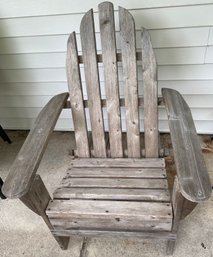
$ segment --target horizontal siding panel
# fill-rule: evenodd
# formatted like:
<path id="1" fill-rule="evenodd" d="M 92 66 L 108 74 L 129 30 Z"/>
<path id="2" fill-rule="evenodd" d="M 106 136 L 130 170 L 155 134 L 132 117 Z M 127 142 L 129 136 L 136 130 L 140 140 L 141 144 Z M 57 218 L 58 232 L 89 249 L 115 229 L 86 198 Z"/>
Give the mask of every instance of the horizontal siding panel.
<path id="1" fill-rule="evenodd" d="M 206 50 L 205 63 L 213 63 L 213 46 L 208 46 Z"/>
<path id="2" fill-rule="evenodd" d="M 0 82 L 59 82 L 66 82 L 66 75 L 65 68 L 51 68 L 47 69 L 31 69 L 9 70 L 0 70 Z M 165 80 L 213 80 L 213 64 L 206 64 L 204 65 L 184 65 L 162 66 L 158 66 L 158 81 Z M 100 81 L 104 81 L 103 67 L 100 67 Z M 138 69 L 138 79 L 142 81 L 142 74 L 140 66 Z M 120 81 L 123 81 L 122 70 L 119 66 L 119 75 Z M 85 81 L 83 68 L 81 66 L 82 81 Z"/>
<path id="3" fill-rule="evenodd" d="M 0 54 L 40 53 L 65 52 L 67 44 L 68 34 L 67 35 L 47 36 L 18 37 L 10 38 L 0 38 Z M 171 29 L 155 30 L 151 30 L 150 33 L 152 39 L 152 43 L 154 48 L 176 47 L 201 46 L 205 46 L 207 45 L 209 29 L 208 27 L 199 27 L 197 28 L 185 28 Z M 141 35 L 140 30 L 136 32 L 137 45 L 140 49 Z M 100 34 L 96 32 L 97 42 L 97 49 L 100 50 L 101 49 L 100 40 Z M 81 50 L 80 37 L 77 33 L 77 39 L 79 50 Z M 117 46 L 120 45 L 119 41 L 119 37 L 117 34 Z"/>
<path id="4" fill-rule="evenodd" d="M 207 94 L 213 94 L 213 80 L 189 80 L 181 81 L 183 80 L 175 81 L 176 80 L 172 81 L 168 80 L 169 81 L 159 81 L 158 86 L 158 93 L 161 94 L 161 89 L 165 87 L 166 88 L 170 88 L 176 90 L 177 90 L 182 94 L 186 94 L 191 95 L 196 94 L 200 95 Z"/>
<path id="5" fill-rule="evenodd" d="M 193 64 L 202 64 L 204 63 L 204 59 L 206 47 L 192 47 L 188 48 L 174 48 L 166 49 L 168 48 L 160 49 L 156 49 L 155 52 L 158 65 L 166 65 Z"/>
<path id="6" fill-rule="evenodd" d="M 1 94 L 0 99 L 0 107 L 42 107 L 49 101 L 52 96 L 20 96 L 22 95 L 14 96 L 2 96 Z M 189 105 L 190 107 L 195 108 L 199 107 L 206 108 L 211 108 L 213 107 L 213 103 L 212 98 L 213 100 L 213 95 L 208 94 L 210 95 L 184 95 L 184 97 Z"/>
<path id="7" fill-rule="evenodd" d="M 158 79 L 161 80 L 203 80 L 208 79 L 206 80 L 213 79 L 213 64 L 206 64 L 204 65 L 190 65 L 166 66 L 160 66 L 158 70 Z"/>
<path id="8" fill-rule="evenodd" d="M 25 119 L 27 118 L 19 119 L 13 119 L 7 118 L 9 119 L 4 119 L 1 123 L 2 126 L 6 129 L 30 129 L 35 121 L 35 119 Z M 213 128 L 213 122 L 211 121 L 195 121 L 195 125 L 198 133 L 203 134 L 212 134 Z M 59 119 L 56 125 L 55 130 L 64 131 L 73 131 L 73 127 L 72 120 L 70 119 Z M 169 132 L 168 123 L 167 121 L 159 121 L 159 128 L 160 132 Z M 124 132 L 125 130 L 125 121 L 122 121 L 123 130 Z M 140 126 L 143 127 L 143 123 L 142 120 Z M 143 129 L 140 130 L 143 131 Z"/>
<path id="9" fill-rule="evenodd" d="M 46 53 L 28 54 L 0 55 L 0 69 L 14 69 L 37 68 L 65 68 L 66 53 L 64 52 L 62 53 Z M 190 48 L 171 48 L 155 49 L 156 58 L 159 65 L 164 65 L 187 64 L 203 64 L 206 47 L 192 47 Z M 209 63 L 213 63 L 213 54 L 212 56 L 212 60 L 209 60 Z"/>
<path id="10" fill-rule="evenodd" d="M 208 45 L 213 45 L 213 27 L 211 27 L 209 32 L 209 36 Z M 212 23 L 211 25 L 213 25 Z"/>
<path id="11" fill-rule="evenodd" d="M 48 0 L 39 0 L 35 1 L 31 0 L 19 0 L 18 5 L 16 0 L 0 0 L 1 10 L 0 18 L 15 17 L 33 16 L 62 14 L 71 13 L 78 13 L 85 12 L 91 8 L 97 11 L 97 7 L 100 2 L 99 0 L 95 0 L 91 1 L 79 0 L 76 5 L 76 1 L 64 0 L 54 0 L 51 5 Z M 176 1 L 166 0 L 133 0 L 129 1 L 123 0 L 113 0 L 115 10 L 117 10 L 118 6 L 122 6 L 129 9 L 141 8 L 141 7 L 145 8 L 168 7 L 173 7 L 182 5 L 186 5 L 205 4 L 213 3 L 213 1 L 209 0 L 208 1 L 202 0 L 180 0 Z"/>
<path id="12" fill-rule="evenodd" d="M 68 91 L 68 87 L 67 82 L 62 82 L 38 83 L 19 83 L 13 82 L 15 83 L 0 83 L 0 95 L 48 95 L 54 95 Z"/>
<path id="13" fill-rule="evenodd" d="M 173 8 L 167 8 L 141 9 L 130 11 L 135 18 L 136 29 L 140 29 L 142 25 L 148 29 L 176 28 L 181 27 L 209 26 L 209 24 L 213 24 L 213 4 L 211 5 L 188 6 Z M 12 37 L 23 36 L 44 35 L 48 35 L 67 34 L 73 31 L 79 32 L 79 27 L 83 14 L 75 14 L 73 15 L 70 14 L 66 15 L 43 16 L 35 17 L 18 18 L 8 19 L 0 19 L 0 27 L 5 29 L 0 31 L 0 37 Z M 115 16 L 116 24 L 116 28 L 118 31 L 118 24 L 117 11 Z M 96 25 L 98 25 L 98 16 L 96 13 L 94 17 Z M 97 31 L 99 30 L 99 26 L 96 26 Z"/>

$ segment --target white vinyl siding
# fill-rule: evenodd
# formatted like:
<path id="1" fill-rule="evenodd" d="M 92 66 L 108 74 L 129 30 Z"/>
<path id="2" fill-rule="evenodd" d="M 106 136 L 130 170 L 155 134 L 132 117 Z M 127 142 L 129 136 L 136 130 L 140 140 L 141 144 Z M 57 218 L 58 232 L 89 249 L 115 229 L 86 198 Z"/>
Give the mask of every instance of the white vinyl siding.
<path id="1" fill-rule="evenodd" d="M 101 50 L 97 6 L 102 1 L 91 0 L 85 1 L 55 0 L 51 1 L 43 0 L 6 0 L 0 0 L 1 11 L 0 16 L 0 124 L 6 129 L 30 129 L 36 117 L 41 109 L 53 95 L 67 91 L 65 64 L 67 37 L 72 31 L 76 31 L 80 52 L 81 50 L 79 31 L 80 22 L 84 13 L 92 7 L 95 12 L 97 50 Z M 197 0 L 114 0 L 116 20 L 116 27 L 118 31 L 118 4 L 130 10 L 135 19 L 137 32 L 137 48 L 140 49 L 140 26 L 147 28 L 151 35 L 152 41 L 158 64 L 158 74 L 159 96 L 163 87 L 170 87 L 181 92 L 191 108 L 198 133 L 213 133 L 213 1 Z M 70 110 L 63 110 L 56 127 L 57 130 L 73 130 L 73 124 Z M 164 108 L 160 107 L 159 112 L 159 126 L 161 131 L 168 131 L 168 123 Z M 101 86 L 104 87 L 102 65 L 99 65 Z M 141 71 L 139 66 L 138 74 L 139 78 L 140 95 L 142 95 Z M 120 72 L 120 91 L 122 96 L 123 91 L 121 67 Z M 143 127 L 143 113 L 140 109 L 141 126 Z M 125 130 L 125 120 L 122 114 L 122 123 Z M 117 35 L 117 45 L 119 49 L 119 35 Z M 104 109 L 104 118 L 106 122 L 107 117 Z M 82 83 L 85 89 L 84 78 Z"/>

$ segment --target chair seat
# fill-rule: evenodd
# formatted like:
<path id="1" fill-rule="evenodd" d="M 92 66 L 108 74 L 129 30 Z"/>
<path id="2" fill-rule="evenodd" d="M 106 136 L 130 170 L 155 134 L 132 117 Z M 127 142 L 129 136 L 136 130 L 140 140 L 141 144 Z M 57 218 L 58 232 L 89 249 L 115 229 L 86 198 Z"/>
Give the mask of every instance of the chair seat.
<path id="1" fill-rule="evenodd" d="M 73 161 L 65 176 L 62 180 L 60 185 L 54 193 L 53 201 L 50 201 L 46 211 L 55 232 L 60 231 L 66 231 L 66 234 L 73 234 L 74 231 L 84 230 L 121 231 L 135 231 L 139 232 L 148 231 L 171 231 L 172 219 L 172 208 L 170 202 L 170 195 L 168 189 L 164 159 L 158 159 L 92 159 L 77 159 Z"/>

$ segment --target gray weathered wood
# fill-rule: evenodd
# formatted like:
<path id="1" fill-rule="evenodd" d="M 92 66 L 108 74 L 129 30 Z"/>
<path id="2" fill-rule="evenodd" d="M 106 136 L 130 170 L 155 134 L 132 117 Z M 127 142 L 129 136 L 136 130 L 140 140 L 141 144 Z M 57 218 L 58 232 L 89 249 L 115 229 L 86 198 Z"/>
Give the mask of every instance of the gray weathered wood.
<path id="1" fill-rule="evenodd" d="M 100 95 L 100 88 L 98 68 L 96 52 L 96 47 L 94 27 L 93 13 L 92 9 L 86 13 L 82 19 L 81 23 L 80 28 L 81 39 L 85 73 L 86 83 L 88 98 L 89 109 L 91 126 L 92 130 L 92 135 L 94 152 L 96 157 L 106 157 L 106 147 L 104 133 L 103 115 L 102 114 Z"/>
<path id="2" fill-rule="evenodd" d="M 138 100 L 138 105 L 139 107 L 143 107 L 144 105 L 144 99 L 143 97 L 139 97 Z M 162 97 L 158 97 L 158 105 L 160 106 L 164 106 L 163 98 Z M 125 107 L 125 100 L 124 98 L 120 98 L 119 100 L 120 104 L 120 107 Z M 106 107 L 106 99 L 101 99 L 101 107 Z M 88 100 L 84 100 L 83 102 L 84 104 L 84 108 L 88 108 Z M 65 106 L 65 108 L 69 108 L 67 109 L 71 108 L 70 100 L 69 102 L 68 100 Z"/>
<path id="3" fill-rule="evenodd" d="M 164 98 L 169 120 L 169 125 L 170 129 L 173 148 L 174 152 L 175 162 L 177 170 L 177 174 L 179 182 L 181 192 L 185 198 L 193 202 L 199 202 L 207 199 L 211 196 L 212 190 L 210 179 L 208 173 L 202 153 L 199 140 L 196 131 L 190 110 L 187 104 L 184 100 L 182 96 L 175 90 L 163 88 L 162 90 L 162 94 Z"/>
<path id="4" fill-rule="evenodd" d="M 80 158 L 72 161 L 71 165 L 74 167 L 83 167 L 87 168 L 96 167 L 107 167 L 112 168 L 119 167 L 144 168 L 164 168 L 165 166 L 165 162 L 163 158 L 152 158 L 144 159 L 124 158 L 98 158 Z"/>
<path id="5" fill-rule="evenodd" d="M 50 135 L 54 127 L 63 107 L 66 102 L 68 97 L 68 93 L 64 93 L 56 96 L 52 98 L 42 110 L 36 120 L 31 130 L 20 151 L 12 165 L 9 172 L 2 189 L 3 193 L 9 198 L 18 198 L 26 194 L 30 187 L 32 182 L 35 177 L 37 169 L 47 145 Z"/>
<path id="6" fill-rule="evenodd" d="M 55 200 L 49 203 L 48 207 L 46 212 L 50 220 L 54 230 L 70 230 L 77 229 L 106 230 L 141 231 L 170 231 L 172 223 L 172 209 L 170 203 L 166 203 L 154 202 L 150 203 L 146 202 L 113 201 L 101 200 L 97 201 L 93 200 L 74 200 Z"/>
<path id="7" fill-rule="evenodd" d="M 180 189 L 177 177 L 176 176 L 174 183 L 172 197 L 173 216 L 172 232 L 175 236 L 177 234 L 180 220 L 181 218 L 183 207 L 184 202 L 184 198 L 180 191 Z M 167 245 L 167 254 L 173 254 L 175 246 L 176 241 L 169 239 Z"/>
<path id="8" fill-rule="evenodd" d="M 113 4 L 109 2 L 104 2 L 99 5 L 99 12 L 100 30 L 102 50 L 102 55 L 104 68 L 105 86 L 106 97 L 108 118 L 109 134 L 110 146 L 110 150 L 111 157 L 123 157 L 122 142 L 121 120 L 121 116 L 119 102 L 119 94 L 118 73 L 116 55 L 115 29 Z"/>
<path id="9" fill-rule="evenodd" d="M 163 168 L 141 168 L 130 168 L 132 167 L 126 168 L 128 167 L 120 168 L 100 168 L 94 167 L 92 168 L 74 168 L 68 169 L 67 173 L 65 177 L 65 178 L 78 177 L 84 177 L 93 178 L 97 177 L 102 178 L 166 178 L 166 170 Z"/>
<path id="10" fill-rule="evenodd" d="M 156 189 L 140 189 L 118 188 L 120 189 L 112 188 L 77 188 L 63 187 L 59 187 L 54 193 L 54 199 L 91 199 L 114 200 L 118 200 L 147 201 L 151 201 L 170 202 L 170 195 L 168 190 Z"/>
<path id="11" fill-rule="evenodd" d="M 28 207 L 37 214 L 40 215 L 41 215 L 41 210 L 45 210 L 48 204 L 51 199 L 47 190 L 40 176 L 38 175 L 37 174 L 35 178 L 33 181 L 28 193 L 21 197 L 20 200 Z M 40 201 L 38 199 L 39 197 Z"/>
<path id="12" fill-rule="evenodd" d="M 141 51 L 136 51 L 136 59 L 137 61 L 141 61 L 142 60 L 142 56 Z M 122 53 L 118 52 L 116 54 L 116 58 L 117 62 L 122 62 Z M 97 61 L 98 63 L 102 63 L 103 62 L 103 58 L 102 54 L 99 54 L 98 52 L 97 57 Z M 78 55 L 78 57 L 79 63 L 83 63 L 83 57 L 82 55 Z"/>
<path id="13" fill-rule="evenodd" d="M 150 178 L 152 179 L 147 179 L 121 178 L 71 178 L 66 178 L 62 180 L 61 185 L 61 186 L 66 187 L 90 187 L 97 188 L 95 187 L 102 188 L 151 188 L 166 189 L 167 187 L 167 180 L 165 179 L 156 179 Z"/>
<path id="14" fill-rule="evenodd" d="M 155 158 L 159 156 L 158 133 L 158 109 L 157 78 L 157 66 L 156 61 L 149 34 L 147 30 L 142 29 L 142 33 L 141 37 L 142 43 L 142 69 L 143 79 L 144 101 L 144 126 L 145 148 L 145 154 L 146 158 Z"/>
<path id="15" fill-rule="evenodd" d="M 76 145 L 78 150 L 79 157 L 90 157 L 89 145 L 88 141 L 87 128 L 83 98 L 81 80 L 78 59 L 78 54 L 77 49 L 75 31 L 69 37 L 67 45 L 67 57 L 66 61 L 67 77 L 69 89 L 72 114 L 73 121 L 75 132 Z"/>
<path id="16" fill-rule="evenodd" d="M 170 232 L 160 231 L 151 232 L 126 231 L 116 231 L 110 230 L 110 231 L 90 230 L 80 230 L 76 229 L 74 230 L 56 230 L 52 232 L 54 234 L 60 236 L 69 236 L 73 235 L 91 237 L 95 237 L 99 238 L 101 237 L 120 238 L 131 238 L 158 239 L 160 240 L 171 239 L 175 240 L 176 236 Z"/>
<path id="17" fill-rule="evenodd" d="M 79 217 L 71 216 L 68 218 L 51 218 L 51 224 L 55 230 L 63 230 L 80 229 L 111 230 L 112 228 L 115 230 L 139 231 L 170 231 L 172 222 L 171 219 L 161 218 L 156 217 L 155 219 L 151 220 L 147 220 L 143 217 L 127 216 L 123 217 L 123 215 L 119 215 L 113 216 L 105 216 L 101 217 L 99 216 L 91 218 L 86 215 L 82 215 Z"/>
<path id="18" fill-rule="evenodd" d="M 142 202 L 120 201 L 116 201 L 116 204 L 112 204 L 112 201 L 106 201 L 84 200 L 74 200 L 56 200 L 50 201 L 48 206 L 46 212 L 49 217 L 69 217 L 71 214 L 74 217 L 80 215 L 80 216 L 85 214 L 89 217 L 95 217 L 95 215 L 99 215 L 105 217 L 117 215 L 125 216 L 138 217 L 138 216 L 143 217 L 147 220 L 153 220 L 157 218 L 162 219 L 160 218 L 165 218 L 171 220 L 172 218 L 172 209 L 170 203 L 148 202 Z"/>
<path id="19" fill-rule="evenodd" d="M 130 13 L 126 9 L 119 7 L 120 36 L 122 57 L 123 71 L 124 75 L 125 93 L 126 118 L 127 140 L 128 157 L 133 157 L 138 158 L 141 156 L 140 145 L 140 137 L 139 120 L 138 97 L 137 71 L 136 58 L 136 48 L 135 27 L 134 20 Z"/>
<path id="20" fill-rule="evenodd" d="M 47 206 L 51 198 L 42 180 L 39 175 L 36 175 L 36 176 L 32 183 L 30 188 L 26 194 L 19 199 L 28 207 L 36 213 L 41 216 L 50 230 L 54 229 L 47 216 L 45 212 Z M 63 250 L 67 249 L 69 241 L 69 237 L 65 236 L 58 236 L 53 234 L 53 236 L 58 243 L 61 248 Z"/>

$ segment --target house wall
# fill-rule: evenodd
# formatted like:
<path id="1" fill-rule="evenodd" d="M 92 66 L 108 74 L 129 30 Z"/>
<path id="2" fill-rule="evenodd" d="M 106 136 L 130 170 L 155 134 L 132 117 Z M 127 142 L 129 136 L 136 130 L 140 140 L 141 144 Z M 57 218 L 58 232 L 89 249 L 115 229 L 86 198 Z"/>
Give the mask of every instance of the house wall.
<path id="1" fill-rule="evenodd" d="M 100 2 L 95 0 L 80 0 L 76 1 L 68 0 L 35 0 L 0 0 L 0 124 L 6 129 L 29 129 L 41 109 L 53 95 L 67 91 L 67 87 L 65 67 L 66 49 L 66 43 L 69 33 L 76 31 L 79 42 L 79 27 L 82 16 L 88 9 L 93 8 L 95 13 L 95 20 L 97 31 L 99 30 L 98 25 L 97 7 Z M 117 13 L 118 5 L 122 6 L 130 10 L 135 19 L 137 32 L 137 47 L 140 48 L 140 27 L 143 26 L 149 30 L 158 62 L 158 74 L 159 96 L 161 87 L 168 87 L 176 89 L 181 92 L 191 108 L 198 133 L 213 133 L 213 1 L 197 0 L 124 0 L 114 0 L 114 4 L 116 19 L 116 27 L 118 31 Z M 74 130 L 70 110 L 63 110 L 56 127 L 57 130 Z M 162 107 L 159 111 L 159 126 L 161 131 L 168 131 L 168 125 L 165 111 Z M 97 34 L 97 47 L 100 51 L 99 32 Z M 121 83 L 121 95 L 123 89 Z M 107 118 L 105 112 L 103 118 Z M 143 119 L 141 112 L 141 124 Z"/>

